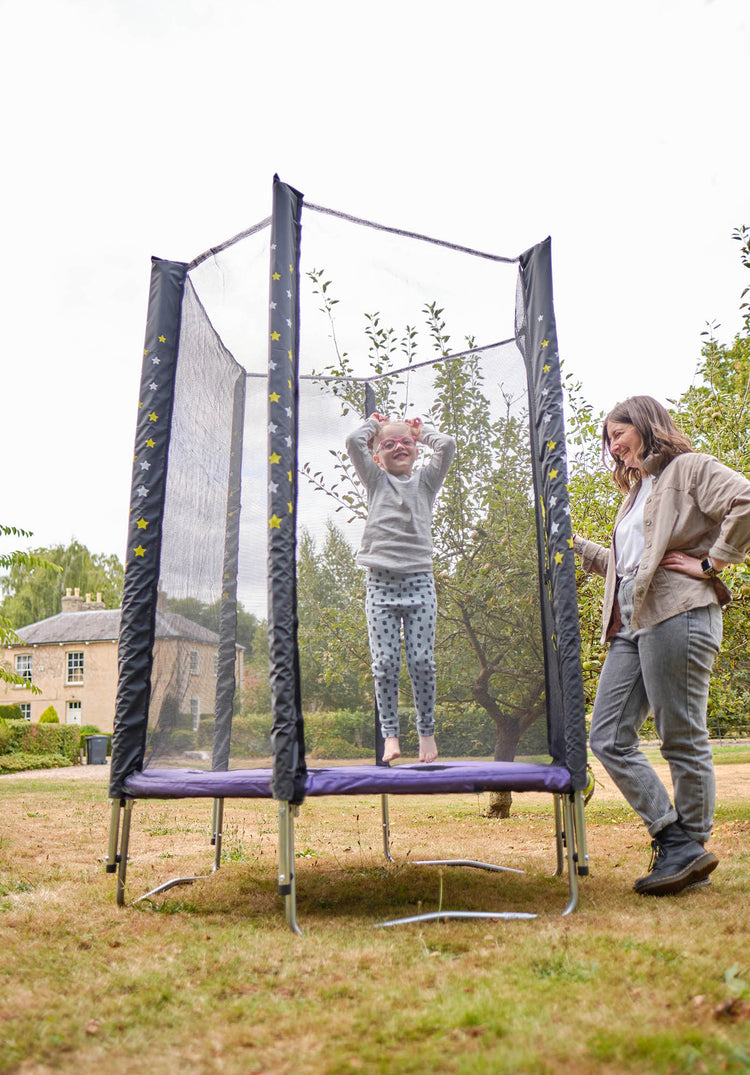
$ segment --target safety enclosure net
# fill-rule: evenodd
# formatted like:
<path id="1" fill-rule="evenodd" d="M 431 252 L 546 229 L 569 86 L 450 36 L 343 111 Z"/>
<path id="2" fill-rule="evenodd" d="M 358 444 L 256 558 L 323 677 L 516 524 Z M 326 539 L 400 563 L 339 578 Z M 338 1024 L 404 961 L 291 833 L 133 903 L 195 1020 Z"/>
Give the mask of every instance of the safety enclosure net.
<path id="1" fill-rule="evenodd" d="M 438 604 L 436 737 L 455 756 L 510 760 L 521 755 L 568 769 L 574 789 L 585 785 L 585 733 L 560 377 L 547 240 L 518 257 L 494 255 L 363 221 L 306 202 L 297 191 L 275 179 L 272 217 L 187 264 L 154 259 L 136 432 L 110 793 L 120 797 L 130 775 L 150 768 L 216 772 L 272 765 L 274 797 L 297 802 L 303 797 L 307 760 L 336 756 L 336 735 L 305 734 L 305 716 L 332 711 L 364 759 L 380 759 L 364 607 L 365 574 L 355 563 L 367 509 L 365 495 L 345 450 L 345 438 L 373 411 L 401 420 L 415 416 L 455 439 L 458 451 L 433 508 L 434 567 Z M 415 739 L 412 697 L 404 666 L 400 697 L 402 742 L 406 760 Z M 423 446 L 417 467 L 430 456 Z"/>

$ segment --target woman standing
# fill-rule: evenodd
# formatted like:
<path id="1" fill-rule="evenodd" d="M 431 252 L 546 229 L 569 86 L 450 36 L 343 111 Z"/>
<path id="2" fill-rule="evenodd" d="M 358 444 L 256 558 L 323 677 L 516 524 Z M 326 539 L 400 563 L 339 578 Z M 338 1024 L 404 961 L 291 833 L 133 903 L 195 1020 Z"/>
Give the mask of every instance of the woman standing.
<path id="1" fill-rule="evenodd" d="M 697 453 L 663 406 L 649 396 L 635 396 L 616 406 L 605 418 L 602 436 L 602 459 L 613 462 L 612 478 L 625 497 L 617 515 L 610 549 L 574 535 L 573 544 L 584 569 L 605 576 L 602 643 L 611 643 L 600 677 L 591 722 L 590 747 L 627 800 L 642 818 L 652 838 L 653 857 L 649 873 L 634 883 L 636 893 L 659 896 L 674 893 L 704 880 L 719 864 L 716 855 L 705 847 L 713 828 L 715 781 L 706 718 L 710 671 L 722 638 L 722 608 L 731 598 L 719 575 L 728 564 L 742 562 L 750 545 L 750 482 L 709 455 Z M 674 801 L 640 748 L 639 729 L 652 711 L 663 757 L 669 764 Z"/>

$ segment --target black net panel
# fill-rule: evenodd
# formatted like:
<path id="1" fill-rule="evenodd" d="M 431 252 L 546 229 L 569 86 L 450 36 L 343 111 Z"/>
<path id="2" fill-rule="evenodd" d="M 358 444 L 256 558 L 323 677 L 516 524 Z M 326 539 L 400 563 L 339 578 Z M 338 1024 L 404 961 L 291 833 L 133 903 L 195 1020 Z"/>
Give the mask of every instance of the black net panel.
<path id="1" fill-rule="evenodd" d="M 273 749 L 267 637 L 269 557 L 274 481 L 274 357 L 269 372 L 269 336 L 275 331 L 276 295 L 287 301 L 289 407 L 298 409 L 285 440 L 298 440 L 285 521 L 296 520 L 294 580 L 299 657 L 294 659 L 309 759 L 353 755 L 375 759 L 376 735 L 364 605 L 364 572 L 355 565 L 367 504 L 344 447 L 346 436 L 373 410 L 399 418 L 415 416 L 456 438 L 458 451 L 435 506 L 433 531 L 438 602 L 436 736 L 442 755 L 511 758 L 520 753 L 568 765 L 557 661 L 559 625 L 555 620 L 543 456 L 548 450 L 544 389 L 529 383 L 530 333 L 522 288 L 517 310 L 518 259 L 498 258 L 371 226 L 309 206 L 301 211 L 301 256 L 286 267 L 293 288 L 277 268 L 277 234 L 267 222 L 192 263 L 183 294 L 162 515 L 144 523 L 161 528 L 150 695 L 145 722 L 144 766 L 219 769 L 267 764 Z M 410 688 L 404 667 L 401 688 L 402 745 L 407 758 L 416 741 Z M 305 744 L 299 734 L 292 765 L 304 765 Z M 554 401 L 561 418 L 558 370 Z M 114 761 L 113 784 L 123 775 Z"/>

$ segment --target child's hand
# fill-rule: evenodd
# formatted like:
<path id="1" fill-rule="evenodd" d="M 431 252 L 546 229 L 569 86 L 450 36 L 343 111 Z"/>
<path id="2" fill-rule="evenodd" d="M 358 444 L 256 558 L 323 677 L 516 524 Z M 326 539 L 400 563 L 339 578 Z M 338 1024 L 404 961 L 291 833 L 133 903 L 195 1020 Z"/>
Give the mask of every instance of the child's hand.
<path id="1" fill-rule="evenodd" d="M 374 412 L 368 416 L 368 420 L 376 420 L 380 424 L 387 423 L 388 419 L 382 416 L 378 412 Z"/>
<path id="2" fill-rule="evenodd" d="M 415 440 L 420 440 L 423 429 L 423 424 L 421 418 L 415 417 L 415 418 L 406 420 L 406 424 L 408 425 Z"/>

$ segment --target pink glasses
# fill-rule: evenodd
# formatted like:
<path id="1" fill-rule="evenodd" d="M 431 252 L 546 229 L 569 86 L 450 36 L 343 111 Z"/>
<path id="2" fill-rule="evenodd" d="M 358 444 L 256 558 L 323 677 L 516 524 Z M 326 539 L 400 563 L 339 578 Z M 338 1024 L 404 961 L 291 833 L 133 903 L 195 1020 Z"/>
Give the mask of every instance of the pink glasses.
<path id="1" fill-rule="evenodd" d="M 407 449 L 413 447 L 415 443 L 414 437 L 406 436 L 396 438 L 389 438 L 380 442 L 378 448 L 383 450 L 390 451 L 400 444 Z"/>

